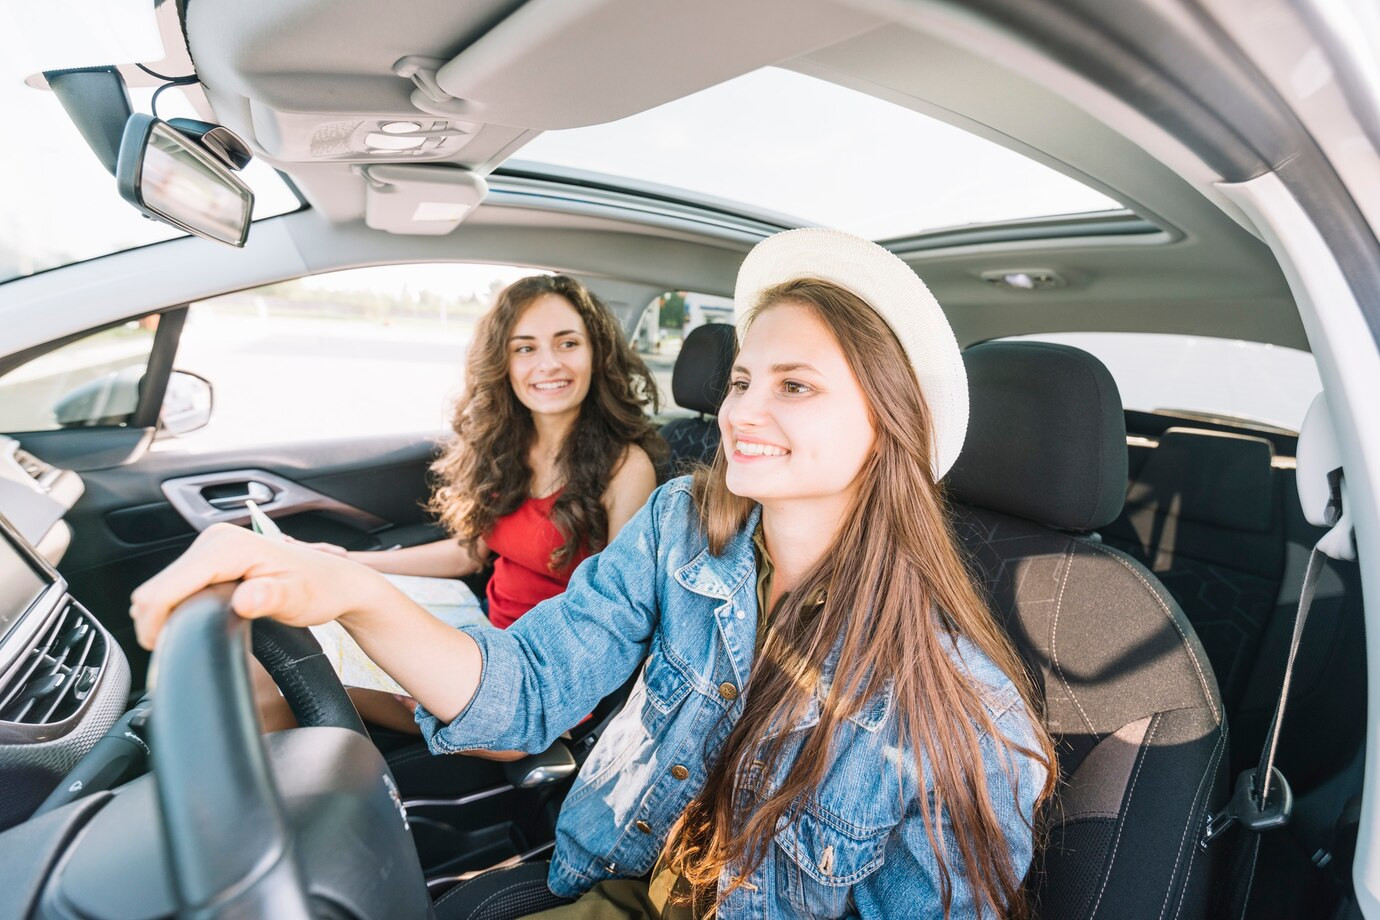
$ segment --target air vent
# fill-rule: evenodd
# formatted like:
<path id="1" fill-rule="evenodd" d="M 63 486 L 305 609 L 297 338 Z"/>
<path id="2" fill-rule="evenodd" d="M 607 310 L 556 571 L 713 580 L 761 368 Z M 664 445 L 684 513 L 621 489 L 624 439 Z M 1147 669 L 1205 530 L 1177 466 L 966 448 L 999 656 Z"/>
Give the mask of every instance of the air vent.
<path id="1" fill-rule="evenodd" d="M 95 686 L 107 654 L 105 637 L 88 612 L 69 601 L 65 609 L 43 633 L 37 646 L 30 651 L 17 673 L 17 679 L 0 693 L 0 721 L 27 724 L 49 724 L 63 721 L 76 713 Z"/>

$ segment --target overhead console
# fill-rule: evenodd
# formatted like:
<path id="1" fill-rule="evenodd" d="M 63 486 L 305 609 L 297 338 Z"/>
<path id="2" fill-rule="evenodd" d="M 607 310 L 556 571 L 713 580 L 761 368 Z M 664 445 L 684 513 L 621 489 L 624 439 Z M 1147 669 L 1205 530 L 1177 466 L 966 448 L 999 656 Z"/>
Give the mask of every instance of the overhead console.
<path id="1" fill-rule="evenodd" d="M 605 123 L 637 113 L 751 71 L 811 52 L 880 26 L 883 20 L 850 6 L 826 0 L 702 0 L 693 4 L 666 0 L 473 0 L 418 0 L 397 16 L 366 0 L 290 0 L 258 8 L 228 0 L 202 0 L 185 6 L 187 47 L 218 120 L 275 163 L 320 165 L 323 171 L 292 170 L 311 203 L 336 222 L 365 217 L 369 226 L 397 233 L 448 233 L 483 193 L 482 177 L 540 131 Z M 337 188 L 347 168 L 367 180 L 356 203 L 342 207 Z M 415 174 L 375 175 L 373 164 L 414 167 Z M 313 197 L 314 182 L 337 191 Z"/>

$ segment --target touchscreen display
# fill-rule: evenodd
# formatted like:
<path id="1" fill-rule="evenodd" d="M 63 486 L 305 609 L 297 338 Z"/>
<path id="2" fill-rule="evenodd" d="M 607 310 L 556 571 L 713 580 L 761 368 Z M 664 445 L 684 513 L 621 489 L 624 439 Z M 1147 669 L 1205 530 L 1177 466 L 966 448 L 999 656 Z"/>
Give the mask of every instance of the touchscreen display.
<path id="1" fill-rule="evenodd" d="M 49 586 L 50 580 L 30 562 L 7 520 L 0 516 L 0 635 L 6 633 L 16 620 L 23 615 L 40 593 Z"/>

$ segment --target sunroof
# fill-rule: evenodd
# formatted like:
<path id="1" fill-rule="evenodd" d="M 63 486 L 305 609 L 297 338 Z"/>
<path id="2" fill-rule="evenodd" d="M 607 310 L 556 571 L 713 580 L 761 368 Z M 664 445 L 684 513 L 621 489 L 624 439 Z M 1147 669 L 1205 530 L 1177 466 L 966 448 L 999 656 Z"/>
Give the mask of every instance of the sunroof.
<path id="1" fill-rule="evenodd" d="M 902 106 L 819 79 L 769 67 L 611 124 L 543 133 L 520 151 L 514 164 L 571 168 L 608 176 L 615 184 L 632 180 L 735 203 L 748 211 L 785 215 L 799 223 L 835 227 L 873 239 L 894 239 L 933 230 L 1027 218 L 1121 210 L 1120 203 L 1019 153 Z"/>

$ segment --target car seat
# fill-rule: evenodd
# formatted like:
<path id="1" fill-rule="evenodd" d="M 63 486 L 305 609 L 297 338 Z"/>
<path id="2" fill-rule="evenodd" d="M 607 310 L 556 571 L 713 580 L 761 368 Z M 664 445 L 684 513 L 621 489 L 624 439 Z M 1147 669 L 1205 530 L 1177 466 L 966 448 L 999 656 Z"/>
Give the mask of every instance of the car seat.
<path id="1" fill-rule="evenodd" d="M 1272 467 L 1274 448 L 1266 438 L 1172 426 L 1159 437 L 1156 448 L 1141 448 L 1148 455 L 1132 479 L 1122 514 L 1102 530 L 1104 539 L 1148 566 L 1178 600 L 1197 631 L 1217 675 L 1228 714 L 1236 713 L 1284 578 L 1286 541 L 1283 503 Z"/>
<path id="2" fill-rule="evenodd" d="M 964 353 L 972 397 L 967 441 L 945 484 L 955 507 L 955 526 L 978 582 L 1035 680 L 1043 720 L 1054 738 L 1062 778 L 1044 821 L 1048 841 L 1026 882 L 1038 917 L 1055 918 L 1207 917 L 1218 854 L 1198 847 L 1200 829 L 1227 796 L 1227 733 L 1221 695 L 1203 647 L 1178 604 L 1144 565 L 1100 541 L 1095 531 L 1116 518 L 1123 504 L 1127 471 L 1124 415 L 1115 383 L 1100 361 L 1074 347 L 1034 342 L 997 342 L 972 347 Z"/>
<path id="3" fill-rule="evenodd" d="M 672 395 L 678 406 L 699 413 L 697 417 L 672 419 L 662 426 L 660 433 L 670 449 L 670 475 L 674 477 L 690 472 L 696 464 L 711 462 L 719 444 L 720 434 L 715 416 L 727 391 L 733 359 L 736 353 L 736 335 L 734 326 L 726 323 L 710 323 L 696 328 L 686 338 L 674 366 L 672 380 Z"/>

